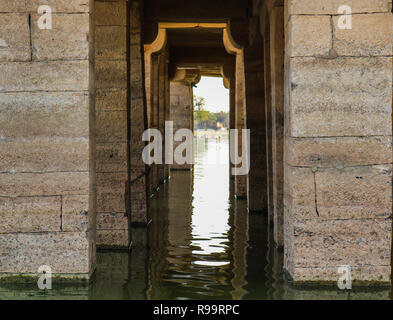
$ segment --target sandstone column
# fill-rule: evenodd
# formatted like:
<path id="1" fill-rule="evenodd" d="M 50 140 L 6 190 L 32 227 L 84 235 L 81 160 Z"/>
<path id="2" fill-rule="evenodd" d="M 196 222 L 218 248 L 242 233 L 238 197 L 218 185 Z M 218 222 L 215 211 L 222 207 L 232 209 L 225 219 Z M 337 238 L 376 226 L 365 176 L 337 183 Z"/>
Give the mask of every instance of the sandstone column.
<path id="1" fill-rule="evenodd" d="M 267 190 L 267 205 L 268 211 L 269 221 L 273 222 L 274 218 L 273 193 L 273 170 L 272 147 L 272 103 L 271 98 L 272 94 L 271 89 L 272 87 L 271 82 L 270 39 L 270 28 L 267 23 L 268 28 L 265 31 L 263 36 L 264 46 L 264 73 L 265 95 L 265 102 L 266 136 L 266 162 Z"/>
<path id="2" fill-rule="evenodd" d="M 166 29 L 159 29 L 156 39 L 150 44 L 144 46 L 145 74 L 146 75 L 145 82 L 147 106 L 147 110 L 148 128 L 153 129 L 159 129 L 159 106 L 160 86 L 160 56 L 166 47 Z M 160 182 L 159 180 L 158 165 L 153 163 L 150 167 L 149 182 L 149 191 L 151 195 L 158 187 Z M 162 76 L 161 80 L 163 80 Z"/>
<path id="3" fill-rule="evenodd" d="M 130 210 L 131 216 L 130 221 L 132 226 L 140 225 L 145 226 L 149 223 L 150 219 L 148 209 L 148 202 L 147 195 L 148 189 L 147 168 L 142 159 L 142 153 L 146 143 L 142 141 L 142 136 L 144 131 L 147 127 L 147 116 L 145 92 L 145 86 L 143 67 L 143 61 L 142 30 L 141 26 L 142 14 L 142 9 L 139 1 L 132 1 L 130 9 L 130 56 L 130 95 L 131 105 L 129 114 L 130 146 L 129 152 L 130 162 L 129 178 L 130 184 Z M 132 235 L 134 239 L 135 232 Z"/>
<path id="4" fill-rule="evenodd" d="M 285 187 L 284 193 L 285 219 L 285 267 L 295 282 L 324 281 L 336 282 L 339 276 L 338 267 L 345 265 L 351 266 L 354 283 L 391 283 L 392 195 L 392 40 L 393 33 L 392 16 L 387 1 L 349 1 L 352 12 L 352 29 L 340 29 L 338 9 L 342 2 L 335 0 L 317 1 L 316 0 L 286 1 L 285 114 Z"/>
<path id="5" fill-rule="evenodd" d="M 236 85 L 235 68 L 236 68 L 235 64 L 231 65 L 227 64 L 222 67 L 222 75 L 224 79 L 224 85 L 229 91 L 229 129 L 235 129 L 236 125 L 235 124 L 236 116 L 235 112 L 236 108 Z M 232 180 L 234 176 L 232 173 L 233 165 L 229 158 L 229 175 Z M 229 156 L 230 159 L 230 153 Z"/>
<path id="6" fill-rule="evenodd" d="M 245 80 L 244 86 L 245 88 L 244 95 L 246 114 L 246 121 L 247 127 L 250 131 L 250 169 L 247 180 L 248 204 L 249 211 L 253 212 L 266 211 L 268 203 L 267 200 L 267 170 L 266 166 L 267 162 L 266 157 L 266 121 L 264 79 L 264 49 L 262 39 L 257 38 L 253 45 L 244 48 L 244 76 Z"/>
<path id="7" fill-rule="evenodd" d="M 189 69 L 187 70 L 183 69 L 177 71 L 174 77 L 170 83 L 170 120 L 173 121 L 173 130 L 174 134 L 180 129 L 186 128 L 193 131 L 193 95 L 192 84 L 200 81 L 200 74 L 198 69 Z M 192 164 L 178 164 L 174 158 L 174 163 L 171 165 L 171 169 L 180 170 L 188 170 L 192 169 Z M 174 141 L 173 146 L 175 151 L 180 142 Z"/>
<path id="8" fill-rule="evenodd" d="M 241 49 L 236 55 L 236 100 L 235 121 L 236 129 L 238 129 L 238 154 L 241 155 L 242 153 L 242 134 L 241 136 L 242 129 L 246 129 L 246 120 L 244 94 L 244 55 Z M 235 196 L 240 199 L 243 198 L 243 199 L 247 198 L 247 183 L 248 175 L 235 175 Z"/>
<path id="9" fill-rule="evenodd" d="M 42 15 L 36 13 L 41 1 L 0 1 L 0 71 L 0 173 L 0 276 L 35 275 L 42 264 L 49 266 L 54 276 L 72 279 L 88 278 L 94 269 L 95 263 L 95 199 L 94 178 L 95 164 L 92 152 L 95 148 L 94 143 L 94 81 L 92 67 L 94 63 L 94 26 L 90 16 L 94 6 L 79 2 L 56 1 L 52 14 L 52 29 L 39 29 L 38 20 Z"/>
<path id="10" fill-rule="evenodd" d="M 274 212 L 273 216 L 274 234 L 275 243 L 279 246 L 283 246 L 284 242 L 283 215 L 283 196 L 284 174 L 283 164 L 284 144 L 283 134 L 284 124 L 284 48 L 285 44 L 284 35 L 284 7 L 274 7 L 270 15 L 270 35 L 271 73 L 272 129 L 272 142 L 273 194 L 273 202 Z"/>
<path id="11" fill-rule="evenodd" d="M 96 89 L 96 142 L 97 190 L 97 244 L 101 247 L 128 247 L 129 241 L 129 228 L 127 214 L 129 210 L 129 189 L 128 185 L 129 175 L 128 171 L 129 167 L 128 148 L 129 139 L 128 126 L 128 109 L 129 99 L 127 93 L 128 88 L 127 73 L 127 9 L 126 2 L 120 1 L 96 1 L 95 20 L 96 31 L 95 48 L 96 63 L 95 67 Z M 135 80 L 135 73 L 131 76 Z"/>

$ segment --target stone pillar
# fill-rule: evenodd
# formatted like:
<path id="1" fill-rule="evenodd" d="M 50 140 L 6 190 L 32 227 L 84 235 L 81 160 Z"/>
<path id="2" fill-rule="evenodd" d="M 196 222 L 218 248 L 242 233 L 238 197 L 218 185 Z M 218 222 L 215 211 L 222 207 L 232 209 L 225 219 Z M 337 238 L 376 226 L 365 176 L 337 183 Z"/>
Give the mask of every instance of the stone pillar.
<path id="1" fill-rule="evenodd" d="M 186 128 L 192 131 L 194 130 L 193 105 L 193 92 L 192 85 L 197 83 L 201 80 L 200 69 L 177 69 L 170 83 L 170 120 L 173 121 L 173 132 L 174 134 L 180 129 Z M 190 170 L 194 166 L 191 164 L 178 164 L 174 158 L 174 162 L 171 166 L 172 169 L 179 170 Z M 174 141 L 173 146 L 175 151 L 177 147 L 181 142 Z"/>
<path id="2" fill-rule="evenodd" d="M 235 119 L 236 121 L 236 116 L 235 112 L 236 108 L 236 86 L 235 67 L 235 63 L 233 64 L 227 64 L 222 67 L 221 73 L 223 77 L 224 87 L 229 90 L 229 129 L 236 129 Z M 234 166 L 230 159 L 230 152 L 229 155 L 229 175 L 232 180 L 235 176 L 231 173 Z"/>
<path id="3" fill-rule="evenodd" d="M 129 241 L 129 230 L 127 217 L 129 193 L 128 182 L 129 178 L 128 169 L 128 150 L 127 107 L 128 103 L 127 90 L 128 86 L 127 79 L 127 11 L 126 2 L 120 1 L 96 1 L 95 20 L 96 29 L 95 36 L 95 49 L 96 62 L 95 67 L 96 89 L 96 159 L 97 181 L 97 243 L 100 247 L 113 246 L 128 247 Z"/>
<path id="4" fill-rule="evenodd" d="M 67 278 L 71 281 L 90 277 L 95 267 L 95 205 L 94 156 L 91 151 L 94 147 L 94 81 L 92 67 L 94 63 L 94 28 L 90 15 L 94 6 L 58 0 L 52 14 L 52 29 L 39 29 L 38 1 L 0 1 L 0 67 L 1 71 L 0 82 L 0 271 L 0 278 L 16 276 L 16 281 L 20 280 L 20 275 L 30 276 L 36 274 L 40 266 L 45 265 L 50 267 L 54 277 Z"/>
<path id="5" fill-rule="evenodd" d="M 271 107 L 272 125 L 272 163 L 273 175 L 272 179 L 273 183 L 273 202 L 274 212 L 273 216 L 274 234 L 274 238 L 275 242 L 278 246 L 282 247 L 284 243 L 283 212 L 283 197 L 284 175 L 283 163 L 284 145 L 283 131 L 284 129 L 284 48 L 285 44 L 284 35 L 284 7 L 274 7 L 270 15 L 270 40 L 271 74 L 271 99 L 272 103 Z"/>
<path id="6" fill-rule="evenodd" d="M 159 58 L 166 49 L 166 30 L 160 28 L 157 36 L 153 43 L 144 46 L 145 70 L 145 85 L 146 91 L 148 128 L 153 129 L 160 129 L 159 125 L 160 121 L 159 111 L 160 95 L 160 59 L 163 64 L 163 60 Z M 161 165 L 151 164 L 149 171 L 149 193 L 151 194 L 155 192 L 158 187 L 160 182 L 158 168 Z M 166 70 L 161 68 L 161 80 L 164 80 L 162 76 Z M 166 100 L 165 99 L 161 100 L 161 107 Z"/>
<path id="7" fill-rule="evenodd" d="M 267 27 L 263 36 L 264 46 L 264 73 L 265 95 L 265 104 L 266 132 L 266 165 L 267 187 L 267 204 L 269 221 L 273 223 L 274 217 L 273 194 L 273 176 L 272 143 L 272 115 L 271 86 L 272 88 L 271 82 L 270 39 L 270 29 L 267 22 Z"/>
<path id="8" fill-rule="evenodd" d="M 245 91 L 244 98 L 247 117 L 247 128 L 250 129 L 250 169 L 247 182 L 248 202 L 249 211 L 253 212 L 266 211 L 268 203 L 267 200 L 267 170 L 266 166 L 267 162 L 266 157 L 266 123 L 264 79 L 264 52 L 262 39 L 256 39 L 253 46 L 244 47 L 244 61 Z"/>
<path id="9" fill-rule="evenodd" d="M 130 72 L 130 96 L 131 104 L 128 116 L 129 117 L 130 137 L 130 149 L 129 153 L 130 161 L 129 179 L 130 183 L 130 196 L 131 226 L 139 225 L 146 226 L 150 220 L 148 209 L 148 202 L 147 195 L 148 189 L 147 168 L 142 159 L 142 153 L 146 143 L 142 141 L 142 136 L 144 131 L 147 127 L 147 115 L 145 95 L 143 64 L 142 30 L 141 26 L 142 14 L 142 9 L 139 1 L 133 1 L 130 6 Z"/>
<path id="10" fill-rule="evenodd" d="M 236 129 L 238 129 L 238 154 L 241 155 L 242 153 L 242 141 L 241 130 L 246 128 L 246 116 L 245 112 L 244 89 L 244 57 L 243 52 L 241 49 L 236 55 L 236 100 L 235 121 Z M 243 199 L 247 198 L 247 183 L 248 175 L 235 175 L 235 188 L 234 192 L 236 197 L 240 199 L 243 198 Z"/>
<path id="11" fill-rule="evenodd" d="M 165 64 L 166 62 L 165 73 L 166 71 L 165 78 L 165 121 L 169 121 L 170 119 L 170 93 L 169 66 L 169 59 L 168 55 Z M 165 164 L 164 167 L 164 179 L 168 179 L 170 175 L 170 164 Z M 169 141 L 165 141 L 166 144 Z M 167 50 L 168 54 L 169 56 L 169 50 L 168 52 Z"/>
<path id="12" fill-rule="evenodd" d="M 193 96 L 191 84 L 187 82 L 179 81 L 171 81 L 170 84 L 171 103 L 170 108 L 170 120 L 173 121 L 173 129 L 174 135 L 178 129 L 186 128 L 192 130 L 193 130 Z M 177 164 L 174 158 L 174 162 L 171 166 L 171 170 L 188 170 L 192 169 L 192 164 Z M 176 148 L 181 142 L 174 141 L 173 146 L 175 151 Z"/>
<path id="13" fill-rule="evenodd" d="M 158 97 L 158 127 L 163 137 L 162 142 L 162 149 L 164 154 L 165 146 L 165 131 L 166 111 L 167 107 L 166 105 L 167 101 L 166 92 L 167 88 L 166 87 L 166 78 L 168 75 L 168 66 L 167 62 L 168 58 L 168 53 L 166 49 L 164 52 L 160 54 L 158 59 L 159 67 Z M 164 164 L 159 164 L 157 169 L 158 183 L 163 183 L 166 178 L 165 175 L 165 169 L 166 165 Z"/>
<path id="14" fill-rule="evenodd" d="M 372 283 L 391 283 L 392 203 L 392 51 L 392 15 L 387 1 L 351 1 L 352 29 L 339 29 L 338 7 L 343 3 L 335 0 L 320 1 L 303 0 L 286 2 L 285 138 L 285 188 L 284 192 L 285 220 L 285 267 L 295 282 L 338 282 L 338 266 L 351 265 L 353 284 Z"/>

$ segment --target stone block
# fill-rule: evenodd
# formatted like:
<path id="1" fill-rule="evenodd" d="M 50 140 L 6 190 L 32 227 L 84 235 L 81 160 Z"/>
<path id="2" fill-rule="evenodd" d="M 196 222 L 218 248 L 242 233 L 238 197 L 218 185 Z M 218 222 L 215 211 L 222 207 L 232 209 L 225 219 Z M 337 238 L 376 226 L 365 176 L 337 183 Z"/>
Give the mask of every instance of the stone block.
<path id="1" fill-rule="evenodd" d="M 88 263 L 89 251 L 88 234 L 85 232 L 50 232 L 48 233 L 4 233 L 0 234 L 0 273 L 20 274 L 23 273 L 38 273 L 38 268 L 42 265 L 49 265 L 53 274 L 89 274 L 89 261 Z"/>
<path id="2" fill-rule="evenodd" d="M 2 0 L 0 3 L 0 12 L 13 13 L 21 12 L 25 12 L 26 10 L 26 0 Z"/>
<path id="3" fill-rule="evenodd" d="M 29 27 L 28 16 L 24 14 L 6 14 L 0 13 L 0 61 L 26 61 L 30 60 L 31 55 L 30 48 L 30 44 Z M 0 12 L 2 12 L 1 7 Z"/>
<path id="4" fill-rule="evenodd" d="M 35 138 L 29 139 L 0 140 L 0 172 L 40 172 L 71 171 L 88 171 L 89 165 L 89 143 L 87 139 L 69 138 Z"/>
<path id="5" fill-rule="evenodd" d="M 45 196 L 56 195 L 89 194 L 89 172 L 55 172 L 53 173 L 15 173 L 17 174 L 3 173 L 0 174 L 0 196 L 12 197 L 21 196 Z"/>
<path id="6" fill-rule="evenodd" d="M 120 26 L 98 26 L 95 31 L 96 35 L 95 38 L 96 45 L 95 52 L 96 56 L 96 60 L 126 60 L 127 56 L 127 50 L 126 46 L 127 44 L 126 27 Z"/>
<path id="7" fill-rule="evenodd" d="M 96 26 L 126 26 L 127 22 L 127 18 L 126 1 L 119 1 L 107 2 L 95 1 L 95 20 Z"/>
<path id="8" fill-rule="evenodd" d="M 367 286 L 374 285 L 378 282 L 379 285 L 387 284 L 391 283 L 391 266 L 362 266 L 360 267 L 351 267 L 352 285 L 355 286 Z M 328 282 L 337 283 L 340 276 L 338 273 L 338 267 L 309 267 L 311 268 L 304 267 L 300 268 L 294 268 L 294 277 L 299 284 L 299 282 L 310 283 L 308 282 L 324 283 Z M 382 290 L 380 289 L 373 292 L 366 291 L 367 293 L 356 292 L 355 297 L 351 296 L 354 299 L 365 299 L 369 300 L 371 295 L 373 300 L 379 297 L 382 299 L 389 299 L 386 294 L 390 291 L 388 290 Z M 302 295 L 303 299 L 313 299 L 321 293 L 321 291 L 316 292 L 312 291 L 307 294 L 306 296 Z M 329 298 L 326 297 L 325 299 L 337 298 L 337 292 L 335 289 L 331 294 Z M 348 300 L 347 292 L 343 298 L 343 299 Z"/>
<path id="9" fill-rule="evenodd" d="M 0 92 L 3 91 L 87 91 L 89 87 L 89 61 L 59 61 L 55 62 L 51 62 L 22 62 L 18 63 L 6 62 L 0 63 L 0 68 L 2 71 L 2 77 L 0 77 Z"/>
<path id="10" fill-rule="evenodd" d="M 290 104 L 288 130 L 290 136 L 295 137 L 361 136 L 368 136 L 383 135 L 390 136 L 392 131 L 391 117 L 392 107 L 392 58 L 387 57 L 375 58 L 351 58 L 350 57 L 333 59 L 305 58 L 292 58 L 290 63 L 291 67 L 289 75 L 290 85 Z"/>
<path id="11" fill-rule="evenodd" d="M 96 142 L 98 143 L 105 142 L 103 143 L 112 142 L 127 142 L 127 111 L 105 111 L 103 112 L 96 112 Z"/>
<path id="12" fill-rule="evenodd" d="M 338 22 L 339 16 L 333 17 L 334 27 L 334 49 L 339 56 L 391 56 L 393 47 L 392 45 L 393 33 L 393 19 L 391 13 L 380 13 L 376 14 L 368 14 L 352 15 L 352 29 L 345 29 L 345 30 L 338 28 Z"/>
<path id="13" fill-rule="evenodd" d="M 365 166 L 340 169 L 330 169 L 320 170 L 315 173 L 316 190 L 317 198 L 316 198 L 319 215 L 321 219 L 356 219 L 379 218 L 387 218 L 391 217 L 392 211 L 392 165 L 380 165 L 378 166 Z"/>
<path id="14" fill-rule="evenodd" d="M 25 0 L 26 4 L 26 9 L 30 12 L 37 12 L 39 5 L 46 5 L 50 6 L 55 13 L 86 13 L 90 11 L 90 0 L 33 0 Z"/>
<path id="15" fill-rule="evenodd" d="M 128 163 L 127 162 L 127 143 L 100 143 L 96 145 L 96 153 L 95 157 L 96 161 L 96 172 L 127 172 Z"/>
<path id="16" fill-rule="evenodd" d="M 97 60 L 95 69 L 96 79 L 96 89 L 106 89 L 110 88 L 125 89 L 127 88 L 127 65 L 126 61 L 105 61 Z"/>
<path id="17" fill-rule="evenodd" d="M 126 214 L 124 213 L 97 213 L 97 229 L 111 229 L 109 230 L 117 229 L 115 230 L 122 229 L 128 229 L 128 217 L 124 215 Z"/>
<path id="18" fill-rule="evenodd" d="M 288 218 L 306 219 L 318 217 L 315 204 L 315 187 L 314 174 L 310 168 L 300 168 L 287 166 L 285 166 L 284 181 L 284 207 L 288 210 L 287 217 Z"/>
<path id="19" fill-rule="evenodd" d="M 287 137 L 285 140 L 286 162 L 292 166 L 311 167 L 333 167 L 356 166 L 378 164 L 386 164 L 392 162 L 392 136 L 376 136 L 374 137 L 354 137 L 310 138 L 293 138 Z"/>
<path id="20" fill-rule="evenodd" d="M 89 214 L 94 214 L 94 212 L 89 212 L 89 195 L 74 195 L 70 196 L 62 196 L 62 230 L 75 232 L 76 231 L 89 231 L 89 223 L 88 218 Z"/>
<path id="21" fill-rule="evenodd" d="M 18 197 L 14 198 L 6 197 L 0 197 L 0 233 L 33 232 L 37 232 L 60 231 L 61 223 L 61 198 L 57 196 L 53 197 Z"/>
<path id="22" fill-rule="evenodd" d="M 351 0 L 345 1 L 345 3 L 341 0 L 328 0 L 330 1 L 322 0 L 288 0 L 286 5 L 289 15 L 304 14 L 321 14 L 334 15 L 338 14 L 338 8 L 344 4 L 351 7 L 353 13 L 364 13 L 385 12 L 389 12 L 388 0 Z"/>
<path id="23" fill-rule="evenodd" d="M 98 229 L 97 232 L 97 246 L 106 246 L 121 247 L 128 248 L 129 242 L 129 233 L 128 229 L 110 230 L 104 230 Z"/>
<path id="24" fill-rule="evenodd" d="M 119 110 L 126 111 L 127 109 L 127 91 L 124 89 L 103 89 L 96 91 L 96 112 L 105 111 L 121 111 Z"/>
<path id="25" fill-rule="evenodd" d="M 126 212 L 126 182 L 128 178 L 128 173 L 97 173 L 96 177 L 97 191 L 97 212 Z"/>
<path id="26" fill-rule="evenodd" d="M 329 220 L 320 221 L 316 219 L 301 221 L 295 221 L 294 226 L 294 264 L 295 268 L 317 268 L 338 267 L 344 265 L 349 265 L 354 267 L 369 266 L 390 266 L 391 254 L 391 242 L 392 222 L 391 218 L 387 219 Z"/>
<path id="27" fill-rule="evenodd" d="M 46 92 L 44 93 L 14 93 L 0 94 L 0 101 L 2 102 L 0 106 L 0 136 L 4 139 L 43 137 L 82 138 L 88 139 L 89 135 L 89 102 L 87 93 L 76 93 Z"/>
<path id="28" fill-rule="evenodd" d="M 329 56 L 329 51 L 332 47 L 332 29 L 330 16 L 293 16 L 289 22 L 288 29 L 287 54 L 292 57 L 297 56 Z"/>
<path id="29" fill-rule="evenodd" d="M 54 14 L 52 17 L 52 29 L 46 30 L 48 29 L 43 30 L 38 27 L 38 22 L 40 15 L 36 14 L 32 14 L 32 40 L 33 60 L 37 61 L 56 60 L 79 60 L 88 59 L 89 51 L 89 44 L 88 40 L 89 34 L 89 14 Z"/>

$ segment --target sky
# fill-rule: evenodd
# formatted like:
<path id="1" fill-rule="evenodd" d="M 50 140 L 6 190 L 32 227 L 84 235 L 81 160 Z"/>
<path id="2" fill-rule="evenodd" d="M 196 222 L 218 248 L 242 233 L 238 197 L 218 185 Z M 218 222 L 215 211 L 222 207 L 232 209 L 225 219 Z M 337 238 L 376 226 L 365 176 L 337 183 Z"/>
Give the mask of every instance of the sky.
<path id="1" fill-rule="evenodd" d="M 217 112 L 222 111 L 229 112 L 229 90 L 224 87 L 223 83 L 223 79 L 220 77 L 202 77 L 196 88 L 193 89 L 194 96 L 199 96 L 204 97 L 206 102 L 205 109 L 213 112 Z"/>

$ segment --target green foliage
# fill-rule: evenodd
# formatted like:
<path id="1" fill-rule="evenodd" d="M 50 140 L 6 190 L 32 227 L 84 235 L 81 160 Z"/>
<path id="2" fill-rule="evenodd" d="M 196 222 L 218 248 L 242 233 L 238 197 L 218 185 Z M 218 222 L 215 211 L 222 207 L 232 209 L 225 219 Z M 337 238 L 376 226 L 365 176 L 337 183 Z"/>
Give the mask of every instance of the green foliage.
<path id="1" fill-rule="evenodd" d="M 211 112 L 205 109 L 205 100 L 203 97 L 199 97 L 195 96 L 194 99 L 194 129 L 217 129 L 217 123 L 219 122 L 223 126 L 227 128 L 229 125 L 229 113 L 221 111 L 216 113 Z"/>

